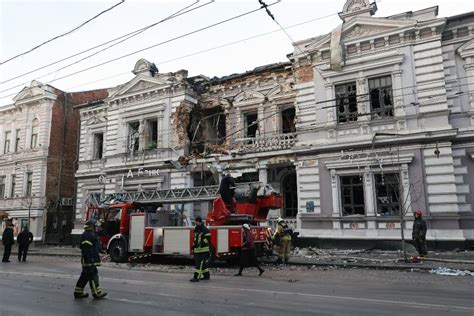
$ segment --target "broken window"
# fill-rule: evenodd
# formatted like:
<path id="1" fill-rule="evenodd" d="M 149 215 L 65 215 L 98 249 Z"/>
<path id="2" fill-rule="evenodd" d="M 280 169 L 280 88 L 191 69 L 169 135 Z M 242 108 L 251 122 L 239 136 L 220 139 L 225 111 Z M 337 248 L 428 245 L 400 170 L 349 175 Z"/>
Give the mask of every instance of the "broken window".
<path id="1" fill-rule="evenodd" d="M 293 107 L 282 111 L 282 133 L 293 133 L 296 131 L 295 126 L 295 108 Z"/>
<path id="2" fill-rule="evenodd" d="M 383 77 L 369 79 L 369 88 L 371 109 L 372 117 L 384 117 L 393 116 L 393 108 L 392 87 L 392 83 L 391 76 L 385 76 Z"/>
<path id="3" fill-rule="evenodd" d="M 131 152 L 135 152 L 139 150 L 139 122 L 132 122 L 128 124 L 128 150 Z"/>
<path id="4" fill-rule="evenodd" d="M 357 121 L 357 97 L 356 82 L 352 82 L 335 86 L 336 95 L 337 117 L 339 123 L 343 123 L 348 122 Z"/>
<path id="5" fill-rule="evenodd" d="M 158 138 L 158 121 L 157 119 L 153 119 L 151 120 L 147 120 L 146 123 L 147 132 L 146 133 L 146 140 L 145 149 L 155 149 L 157 148 Z"/>
<path id="6" fill-rule="evenodd" d="M 255 138 L 257 134 L 258 126 L 257 117 L 258 119 L 258 117 L 257 113 L 248 113 L 244 115 L 245 133 L 245 138 Z"/>
<path id="7" fill-rule="evenodd" d="M 11 139 L 10 141 L 11 133 L 12 132 L 8 131 L 6 132 L 5 133 L 4 149 L 4 153 L 6 154 L 10 152 L 10 145 Z"/>
<path id="8" fill-rule="evenodd" d="M 400 198 L 399 200 L 400 184 L 398 174 L 394 173 L 388 173 L 384 174 L 374 174 L 375 180 L 376 195 L 377 207 L 377 214 L 384 216 L 398 215 L 400 211 Z"/>
<path id="9" fill-rule="evenodd" d="M 32 126 L 31 131 L 32 131 L 31 136 L 31 146 L 29 146 L 33 149 L 37 147 L 38 143 L 38 139 L 39 123 L 38 119 L 34 119 L 32 122 Z"/>
<path id="10" fill-rule="evenodd" d="M 203 138 L 207 143 L 214 144 L 223 144 L 226 135 L 225 116 L 219 108 L 219 112 L 216 112 L 212 114 L 210 112 L 206 112 L 207 116 L 202 119 L 201 124 L 203 131 Z"/>
<path id="11" fill-rule="evenodd" d="M 93 159 L 95 160 L 102 159 L 103 155 L 103 133 L 98 133 L 94 134 L 93 154 Z"/>
<path id="12" fill-rule="evenodd" d="M 363 180 L 362 176 L 357 175 L 355 176 L 341 176 L 340 179 L 341 192 L 342 212 L 342 216 L 357 215 L 364 215 L 365 213 L 364 195 Z"/>

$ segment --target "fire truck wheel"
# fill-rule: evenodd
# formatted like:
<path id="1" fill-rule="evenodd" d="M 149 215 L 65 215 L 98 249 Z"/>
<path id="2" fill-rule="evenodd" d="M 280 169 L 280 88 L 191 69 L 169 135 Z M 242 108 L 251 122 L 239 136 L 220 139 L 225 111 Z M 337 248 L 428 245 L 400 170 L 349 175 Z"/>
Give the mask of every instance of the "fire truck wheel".
<path id="1" fill-rule="evenodd" d="M 126 246 L 124 242 L 120 240 L 118 240 L 112 242 L 109 250 L 111 261 L 121 263 L 126 262 L 127 260 L 128 255 Z"/>

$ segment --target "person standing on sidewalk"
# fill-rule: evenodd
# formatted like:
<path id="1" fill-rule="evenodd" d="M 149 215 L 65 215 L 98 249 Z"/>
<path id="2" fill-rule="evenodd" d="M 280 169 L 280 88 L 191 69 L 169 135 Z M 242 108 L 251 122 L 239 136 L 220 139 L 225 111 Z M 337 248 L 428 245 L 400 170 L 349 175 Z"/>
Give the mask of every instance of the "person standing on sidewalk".
<path id="1" fill-rule="evenodd" d="M 192 249 L 195 263 L 195 271 L 192 279 L 190 279 L 190 282 L 199 282 L 199 280 L 210 280 L 210 273 L 208 268 L 208 264 L 210 259 L 211 241 L 211 235 L 209 230 L 202 222 L 202 218 L 199 216 L 195 218 L 195 223 L 193 245 Z"/>
<path id="2" fill-rule="evenodd" d="M 277 220 L 277 225 L 276 230 L 273 236 L 272 235 L 272 240 L 279 239 L 279 245 L 278 260 L 274 263 L 281 264 L 284 260 L 287 264 L 289 259 L 290 255 L 292 235 L 292 231 L 287 224 L 280 216 Z"/>
<path id="3" fill-rule="evenodd" d="M 79 279 L 76 284 L 74 295 L 75 298 L 85 298 L 89 295 L 83 291 L 88 281 L 90 286 L 92 295 L 96 299 L 100 299 L 106 296 L 108 294 L 103 292 L 99 286 L 99 280 L 97 266 L 101 265 L 99 253 L 100 248 L 98 239 L 95 233 L 95 220 L 88 220 L 84 226 L 84 231 L 81 236 L 80 243 L 81 255 L 82 271 Z"/>
<path id="4" fill-rule="evenodd" d="M 412 238 L 415 244 L 415 246 L 418 252 L 420 257 L 424 257 L 427 255 L 426 238 L 427 229 L 427 225 L 426 221 L 422 218 L 422 211 L 420 210 L 416 210 L 414 215 L 415 219 L 413 225 Z"/>
<path id="5" fill-rule="evenodd" d="M 9 257 L 10 257 L 12 245 L 14 244 L 14 236 L 12 226 L 10 222 L 8 222 L 4 231 L 2 235 L 2 242 L 4 246 L 4 252 L 2 262 L 10 262 Z"/>
<path id="6" fill-rule="evenodd" d="M 33 239 L 33 234 L 28 230 L 28 226 L 25 226 L 22 232 L 17 236 L 18 250 L 18 261 L 22 261 L 25 262 L 29 246 L 32 243 Z"/>
<path id="7" fill-rule="evenodd" d="M 233 276 L 242 276 L 242 272 L 245 266 L 250 267 L 255 266 L 259 271 L 259 276 L 263 275 L 264 270 L 259 265 L 256 256 L 256 250 L 254 240 L 249 224 L 243 224 L 242 227 L 244 228 L 243 233 L 243 241 L 241 254 L 240 259 L 240 268 L 237 274 Z"/>

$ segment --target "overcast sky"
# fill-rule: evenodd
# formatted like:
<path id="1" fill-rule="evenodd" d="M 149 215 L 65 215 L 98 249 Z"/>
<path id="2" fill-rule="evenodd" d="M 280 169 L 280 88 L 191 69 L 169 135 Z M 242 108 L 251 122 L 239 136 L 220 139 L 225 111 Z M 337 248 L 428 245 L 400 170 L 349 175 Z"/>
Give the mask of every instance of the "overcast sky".
<path id="1" fill-rule="evenodd" d="M 145 58 L 156 64 L 160 72 L 169 72 L 187 68 L 190 76 L 201 74 L 211 77 L 243 72 L 265 64 L 287 61 L 286 55 L 292 51 L 291 41 L 280 31 L 216 49 L 212 48 L 276 30 L 278 26 L 266 14 L 263 10 L 209 29 L 60 80 L 51 81 L 75 72 L 209 25 L 259 7 L 258 0 L 217 0 L 213 3 L 156 26 L 139 35 L 95 56 L 63 70 L 56 70 L 94 52 L 92 51 L 52 66 L 0 85 L 0 105 L 11 104 L 14 96 L 22 87 L 2 91 L 18 85 L 27 85 L 35 79 L 66 91 L 76 91 L 115 86 L 124 83 L 134 77 L 131 72 L 137 59 Z M 74 54 L 155 22 L 194 2 L 194 0 L 127 0 L 122 4 L 104 14 L 73 33 L 47 44 L 28 54 L 0 65 L 0 82 L 4 81 Z M 0 62 L 32 48 L 40 43 L 72 29 L 93 16 L 119 2 L 115 0 L 91 1 L 55 0 L 0 0 Z M 285 27 L 311 20 L 315 21 L 287 29 L 293 40 L 300 40 L 329 32 L 341 22 L 337 14 L 342 10 L 345 0 L 283 0 L 269 8 L 279 23 Z M 378 0 L 376 16 L 380 17 L 413 10 L 439 5 L 439 17 L 456 15 L 474 10 L 474 1 L 470 0 Z M 201 5 L 209 1 L 201 0 L 197 5 Z M 275 2 L 266 0 L 267 4 Z M 204 50 L 210 51 L 195 54 Z"/>

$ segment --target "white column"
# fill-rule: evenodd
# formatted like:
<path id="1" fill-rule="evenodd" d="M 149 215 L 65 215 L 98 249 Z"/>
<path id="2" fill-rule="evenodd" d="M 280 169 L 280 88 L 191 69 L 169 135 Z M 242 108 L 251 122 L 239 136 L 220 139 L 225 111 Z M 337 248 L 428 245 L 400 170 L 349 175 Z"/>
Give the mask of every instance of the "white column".
<path id="1" fill-rule="evenodd" d="M 370 110 L 369 98 L 367 94 L 368 89 L 367 88 L 367 82 L 365 78 L 363 76 L 363 72 L 359 72 L 359 77 L 356 81 L 357 86 L 357 103 L 358 113 L 363 114 L 365 114 L 370 113 L 371 109 Z M 362 115 L 357 118 L 358 121 L 369 121 L 370 119 L 370 115 Z"/>
<path id="2" fill-rule="evenodd" d="M 401 195 L 402 199 L 400 202 L 401 207 L 401 211 L 405 210 L 407 214 L 411 214 L 412 213 L 411 202 L 410 183 L 409 179 L 408 166 L 407 164 L 403 164 L 401 167 L 401 173 L 399 176 L 401 179 L 401 185 L 403 189 L 403 193 L 399 195 Z"/>
<path id="3" fill-rule="evenodd" d="M 376 214 L 375 205 L 374 192 L 375 194 L 373 183 L 373 178 L 371 173 L 370 172 L 370 168 L 371 167 L 367 166 L 364 171 L 364 194 L 365 202 L 366 216 L 375 216 Z"/>
<path id="4" fill-rule="evenodd" d="M 263 185 L 266 185 L 268 182 L 268 170 L 267 172 L 268 162 L 266 161 L 260 161 L 258 162 L 259 178 L 259 182 L 263 183 Z"/>
<path id="5" fill-rule="evenodd" d="M 326 109 L 327 117 L 327 125 L 330 126 L 335 126 L 337 123 L 337 112 L 336 103 L 334 100 L 333 102 L 323 103 L 323 106 L 330 106 Z M 331 83 L 327 83 L 326 85 L 325 83 L 326 93 L 326 100 L 333 100 L 335 97 L 333 86 Z"/>
<path id="6" fill-rule="evenodd" d="M 340 201 L 339 186 L 340 188 L 339 182 L 339 178 L 336 173 L 337 172 L 333 169 L 330 171 L 331 175 L 332 196 L 333 206 L 333 211 L 332 216 L 334 217 L 338 217 L 341 215 L 340 208 Z"/>
<path id="7" fill-rule="evenodd" d="M 163 144 L 164 139 L 163 138 L 164 134 L 166 134 L 164 130 L 163 129 L 163 121 L 164 115 L 163 110 L 162 110 L 158 112 L 157 121 L 157 128 L 158 132 L 157 143 L 157 148 L 161 148 L 165 147 Z"/>

